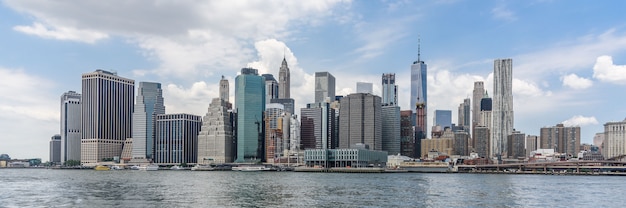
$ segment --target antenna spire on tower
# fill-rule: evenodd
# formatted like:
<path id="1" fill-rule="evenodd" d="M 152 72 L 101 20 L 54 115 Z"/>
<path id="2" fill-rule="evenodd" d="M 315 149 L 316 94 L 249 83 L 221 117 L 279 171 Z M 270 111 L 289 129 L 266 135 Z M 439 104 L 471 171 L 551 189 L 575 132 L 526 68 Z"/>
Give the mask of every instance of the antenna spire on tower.
<path id="1" fill-rule="evenodd" d="M 418 58 L 417 62 L 420 62 L 421 61 L 420 57 L 421 59 L 420 55 L 421 57 L 420 50 L 420 43 L 421 45 L 420 41 L 421 37 L 420 39 L 420 35 L 418 35 Z"/>

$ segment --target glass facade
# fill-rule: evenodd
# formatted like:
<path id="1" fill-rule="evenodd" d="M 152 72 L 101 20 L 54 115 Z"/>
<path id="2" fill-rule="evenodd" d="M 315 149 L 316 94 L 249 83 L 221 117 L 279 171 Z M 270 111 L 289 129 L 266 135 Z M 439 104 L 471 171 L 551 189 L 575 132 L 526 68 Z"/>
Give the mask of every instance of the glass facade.
<path id="1" fill-rule="evenodd" d="M 237 153 L 236 162 L 256 162 L 261 160 L 263 156 L 262 152 L 263 148 L 262 144 L 263 140 L 261 130 L 263 127 L 263 113 L 265 109 L 265 78 L 258 75 L 258 70 L 250 68 L 243 68 L 240 75 L 235 78 L 235 100 L 237 115 Z"/>

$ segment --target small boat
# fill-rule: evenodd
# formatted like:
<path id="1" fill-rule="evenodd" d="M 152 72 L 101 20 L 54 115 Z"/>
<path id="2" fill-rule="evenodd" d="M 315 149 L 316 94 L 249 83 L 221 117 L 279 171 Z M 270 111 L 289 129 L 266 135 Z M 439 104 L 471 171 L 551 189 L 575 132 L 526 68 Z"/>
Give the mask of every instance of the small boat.
<path id="1" fill-rule="evenodd" d="M 177 165 L 175 165 L 171 167 L 170 170 L 183 170 L 185 169 Z"/>
<path id="2" fill-rule="evenodd" d="M 154 164 L 149 164 L 151 165 L 146 166 L 146 170 L 149 171 L 154 171 L 159 170 L 159 166 Z"/>
<path id="3" fill-rule="evenodd" d="M 94 169 L 94 170 L 101 171 L 110 170 L 110 167 L 102 165 L 97 165 Z"/>
<path id="4" fill-rule="evenodd" d="M 132 170 L 140 170 L 140 166 L 134 165 L 129 168 Z"/>
<path id="5" fill-rule="evenodd" d="M 124 168 L 120 166 L 116 165 L 113 166 L 112 165 L 110 169 L 113 170 L 123 170 Z"/>
<path id="6" fill-rule="evenodd" d="M 255 165 L 253 166 L 244 166 L 232 167 L 232 170 L 235 171 L 251 172 L 258 171 L 267 171 L 272 170 L 272 169 L 265 166 Z"/>

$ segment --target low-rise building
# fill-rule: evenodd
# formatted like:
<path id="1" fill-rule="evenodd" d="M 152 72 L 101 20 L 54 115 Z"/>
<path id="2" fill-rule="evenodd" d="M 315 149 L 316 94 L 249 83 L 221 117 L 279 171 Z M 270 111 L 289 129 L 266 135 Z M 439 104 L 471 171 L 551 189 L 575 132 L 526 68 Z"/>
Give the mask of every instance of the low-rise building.
<path id="1" fill-rule="evenodd" d="M 356 168 L 375 167 L 385 167 L 387 162 L 388 156 L 386 151 L 380 151 L 357 148 L 352 148 L 348 149 L 307 149 L 304 153 L 304 161 L 307 167 L 319 167 L 323 168 L 346 167 Z"/>

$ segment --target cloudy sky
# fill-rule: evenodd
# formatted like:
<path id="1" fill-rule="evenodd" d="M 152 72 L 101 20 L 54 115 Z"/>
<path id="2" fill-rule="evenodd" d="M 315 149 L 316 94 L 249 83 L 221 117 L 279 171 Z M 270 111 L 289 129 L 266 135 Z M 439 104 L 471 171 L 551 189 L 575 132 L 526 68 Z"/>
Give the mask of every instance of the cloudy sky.
<path id="1" fill-rule="evenodd" d="M 623 12 L 626 3 L 621 1 L 534 0 L 526 1 L 473 1 L 453 0 L 431 1 L 346 1 L 326 0 L 304 1 L 63 1 L 5 0 L 0 3 L 0 151 L 14 158 L 41 158 L 48 161 L 50 136 L 59 133 L 60 95 L 69 90 L 80 91 L 81 74 L 99 69 L 116 71 L 119 75 L 139 81 L 163 82 L 166 109 L 168 113 L 189 113 L 203 115 L 211 99 L 217 96 L 218 82 L 222 74 L 232 82 L 242 67 L 255 67 L 262 73 L 277 74 L 284 55 L 291 69 L 292 93 L 299 108 L 314 100 L 314 71 L 328 71 L 337 78 L 337 95 L 344 95 L 355 92 L 356 81 L 374 82 L 374 93 L 380 95 L 382 73 L 396 73 L 400 90 L 399 101 L 403 110 L 409 108 L 410 64 L 417 59 L 417 41 L 421 37 L 421 57 L 428 66 L 429 123 L 435 109 L 452 110 L 455 124 L 457 105 L 472 94 L 473 81 L 485 81 L 487 91 L 492 92 L 493 59 L 513 58 L 515 128 L 527 134 L 538 135 L 540 128 L 560 123 L 582 127 L 582 142 L 591 143 L 594 134 L 603 131 L 603 124 L 610 121 L 622 121 L 626 116 L 626 17 Z"/>

